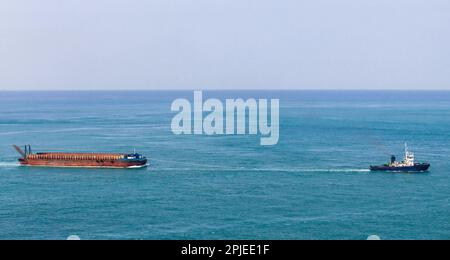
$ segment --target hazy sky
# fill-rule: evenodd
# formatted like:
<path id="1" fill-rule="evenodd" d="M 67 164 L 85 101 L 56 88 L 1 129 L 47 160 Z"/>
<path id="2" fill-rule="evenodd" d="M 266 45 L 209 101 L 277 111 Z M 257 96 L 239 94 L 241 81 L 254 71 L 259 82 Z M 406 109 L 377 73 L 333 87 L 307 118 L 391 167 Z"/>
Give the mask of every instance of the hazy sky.
<path id="1" fill-rule="evenodd" d="M 444 0 L 193 0 L 0 0 L 0 90 L 45 89 L 234 89 L 292 89 L 450 89 L 450 1 Z"/>

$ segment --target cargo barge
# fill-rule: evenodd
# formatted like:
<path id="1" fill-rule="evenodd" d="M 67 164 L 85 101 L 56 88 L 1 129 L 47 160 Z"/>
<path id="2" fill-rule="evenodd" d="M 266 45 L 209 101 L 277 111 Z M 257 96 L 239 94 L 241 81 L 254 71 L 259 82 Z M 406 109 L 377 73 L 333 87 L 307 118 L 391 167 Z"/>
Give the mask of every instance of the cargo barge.
<path id="1" fill-rule="evenodd" d="M 54 167 L 64 167 L 87 168 L 142 168 L 147 166 L 147 158 L 137 153 L 128 154 L 112 153 L 65 153 L 53 152 L 37 153 L 33 154 L 30 145 L 25 146 L 25 151 L 15 145 L 13 146 L 22 157 L 19 159 L 19 163 L 23 166 Z"/>

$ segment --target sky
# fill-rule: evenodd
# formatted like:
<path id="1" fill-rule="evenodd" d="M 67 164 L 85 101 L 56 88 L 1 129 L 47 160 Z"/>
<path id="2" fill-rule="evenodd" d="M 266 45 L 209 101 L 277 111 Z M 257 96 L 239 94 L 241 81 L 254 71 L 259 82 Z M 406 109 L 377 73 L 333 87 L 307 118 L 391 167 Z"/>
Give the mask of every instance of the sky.
<path id="1" fill-rule="evenodd" d="M 67 90 L 182 89 L 441 89 L 450 90 L 450 0 L 220 0 L 0 0 L 0 90 Z"/>

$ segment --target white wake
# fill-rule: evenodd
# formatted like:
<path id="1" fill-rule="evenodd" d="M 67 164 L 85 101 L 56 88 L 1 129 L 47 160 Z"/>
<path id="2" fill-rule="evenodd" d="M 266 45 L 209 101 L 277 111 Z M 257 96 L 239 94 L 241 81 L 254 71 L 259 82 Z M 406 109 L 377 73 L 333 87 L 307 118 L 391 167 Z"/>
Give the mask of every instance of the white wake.
<path id="1" fill-rule="evenodd" d="M 0 162 L 0 168 L 10 168 L 20 166 L 18 162 Z"/>

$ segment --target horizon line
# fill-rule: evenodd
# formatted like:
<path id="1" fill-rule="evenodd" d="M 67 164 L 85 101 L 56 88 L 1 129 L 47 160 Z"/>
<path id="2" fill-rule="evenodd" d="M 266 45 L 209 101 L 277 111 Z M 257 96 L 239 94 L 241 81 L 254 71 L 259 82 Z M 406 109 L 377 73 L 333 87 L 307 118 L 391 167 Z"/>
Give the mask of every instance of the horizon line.
<path id="1" fill-rule="evenodd" d="M 450 92 L 450 89 L 348 89 L 344 88 L 340 89 L 289 89 L 285 88 L 279 89 L 254 89 L 250 88 L 236 89 L 194 89 L 196 88 L 188 89 L 183 89 L 178 89 L 66 89 L 62 90 L 52 89 L 27 89 L 11 90 L 13 89 L 0 90 L 0 92 L 123 92 L 130 91 L 128 92 L 148 91 L 152 91 L 156 92 L 159 91 L 163 92 L 188 91 L 347 91 L 361 91 L 361 92 L 365 91 L 369 92 L 378 91 L 396 91 L 409 92 L 413 91 L 422 92 Z"/>

